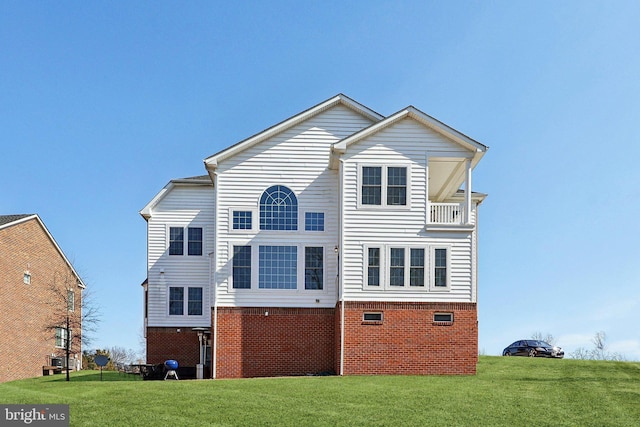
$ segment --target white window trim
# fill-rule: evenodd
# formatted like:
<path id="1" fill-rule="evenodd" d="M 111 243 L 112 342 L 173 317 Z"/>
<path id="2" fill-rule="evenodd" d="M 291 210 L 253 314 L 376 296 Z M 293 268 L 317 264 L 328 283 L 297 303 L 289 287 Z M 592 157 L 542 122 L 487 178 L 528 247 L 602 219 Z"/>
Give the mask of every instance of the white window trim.
<path id="1" fill-rule="evenodd" d="M 230 234 L 253 234 L 259 231 L 258 229 L 259 217 L 259 209 L 255 207 L 231 207 L 229 209 L 228 226 Z M 251 212 L 251 229 L 233 229 L 233 211 L 244 211 Z"/>
<path id="2" fill-rule="evenodd" d="M 266 241 L 258 243 L 252 243 L 248 241 L 228 241 L 228 261 L 227 292 L 232 293 L 249 293 L 262 294 L 266 293 L 270 294 L 274 293 L 285 294 L 326 294 L 328 290 L 327 264 L 328 260 L 329 249 L 327 245 L 322 243 L 296 243 L 272 242 Z M 297 256 L 296 289 L 285 289 L 259 288 L 259 246 L 292 246 L 296 247 Z M 251 288 L 233 288 L 233 246 L 251 246 Z M 305 289 L 305 247 L 323 247 L 323 289 Z"/>
<path id="3" fill-rule="evenodd" d="M 411 163 L 391 163 L 379 164 L 363 163 L 357 165 L 357 209 L 365 209 L 378 210 L 382 209 L 387 210 L 411 210 L 411 171 L 412 173 Z M 390 167 L 405 167 L 407 171 L 406 196 L 406 205 L 387 205 L 387 188 L 388 174 L 387 169 Z M 362 171 L 364 167 L 378 167 L 382 168 L 381 175 L 382 180 L 381 185 L 381 205 L 376 205 L 362 204 Z"/>
<path id="4" fill-rule="evenodd" d="M 168 318 L 185 318 L 194 319 L 201 318 L 205 317 L 205 313 L 207 308 L 206 303 L 206 286 L 188 285 L 178 285 L 172 284 L 166 286 L 166 312 Z M 188 306 L 189 300 L 188 289 L 191 288 L 202 288 L 202 315 L 188 315 Z M 170 288 L 183 288 L 183 314 L 179 315 L 170 313 Z"/>
<path id="5" fill-rule="evenodd" d="M 381 244 L 364 244 L 363 247 L 363 257 L 362 255 L 363 263 L 363 289 L 370 291 L 385 291 L 385 267 L 384 260 L 386 259 L 385 254 L 385 245 Z M 368 260 L 368 253 L 370 248 L 377 248 L 380 250 L 380 254 L 379 275 L 380 281 L 378 286 L 368 284 L 368 269 L 369 265 Z"/>
<path id="6" fill-rule="evenodd" d="M 451 267 L 452 245 L 430 245 L 429 256 L 429 292 L 449 292 L 451 289 Z M 447 267 L 446 281 L 447 285 L 446 287 L 435 287 L 435 249 L 446 249 L 447 253 L 446 263 Z"/>
<path id="7" fill-rule="evenodd" d="M 390 244 L 386 246 L 385 252 L 386 262 L 386 274 L 384 278 L 386 283 L 385 289 L 392 290 L 416 291 L 423 292 L 427 291 L 429 280 L 429 264 L 428 260 L 429 250 L 427 246 L 423 245 L 398 245 Z M 424 249 L 424 264 L 423 268 L 424 272 L 423 282 L 424 286 L 410 286 L 410 249 Z M 404 286 L 392 286 L 389 284 L 390 280 L 391 264 L 391 249 L 404 249 Z"/>
<path id="8" fill-rule="evenodd" d="M 65 341 L 69 339 L 68 338 L 67 329 L 63 327 L 57 327 L 55 331 L 54 342 L 55 340 L 54 346 L 57 348 L 66 348 L 65 343 Z M 57 340 L 57 333 L 59 329 L 61 332 L 61 336 L 60 338 L 62 342 L 61 345 L 58 345 Z"/>
<path id="9" fill-rule="evenodd" d="M 208 253 L 207 246 L 207 226 L 203 224 L 191 223 L 186 225 L 172 224 L 167 224 L 165 232 L 165 252 L 167 257 L 182 259 L 181 257 L 188 259 L 201 259 Z M 202 228 L 202 255 L 188 255 L 188 245 L 189 241 L 188 236 L 188 228 Z M 169 255 L 170 241 L 170 228 L 182 228 L 184 232 L 183 249 L 183 255 Z"/>
<path id="10" fill-rule="evenodd" d="M 327 230 L 327 212 L 324 210 L 320 210 L 308 209 L 299 212 L 300 214 L 300 218 L 302 222 L 302 227 L 299 227 L 299 230 L 306 233 L 325 233 Z M 306 213 L 320 213 L 324 214 L 324 231 L 311 230 L 307 231 L 306 228 Z"/>
<path id="11" fill-rule="evenodd" d="M 362 275 L 363 279 L 362 288 L 366 291 L 396 291 L 400 292 L 429 293 L 434 292 L 439 293 L 451 291 L 451 267 L 452 245 L 430 245 L 382 244 L 368 243 L 363 245 L 362 262 Z M 390 280 L 390 256 L 391 248 L 401 248 L 405 250 L 404 281 L 404 286 L 392 286 L 389 284 Z M 424 282 L 425 286 L 410 286 L 410 249 L 425 249 Z M 435 287 L 435 276 L 434 272 L 435 264 L 435 249 L 447 249 L 447 287 Z M 380 286 L 368 286 L 368 248 L 380 248 Z"/>

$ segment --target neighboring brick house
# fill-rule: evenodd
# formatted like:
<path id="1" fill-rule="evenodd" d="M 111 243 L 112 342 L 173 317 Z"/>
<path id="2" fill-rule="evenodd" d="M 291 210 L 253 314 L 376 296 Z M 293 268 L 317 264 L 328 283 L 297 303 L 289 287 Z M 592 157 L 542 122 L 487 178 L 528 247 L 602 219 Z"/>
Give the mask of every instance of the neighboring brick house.
<path id="1" fill-rule="evenodd" d="M 472 171 L 488 148 L 411 106 L 386 117 L 340 94 L 203 160 L 208 175 L 172 180 L 140 212 L 148 224 L 148 274 L 144 284 L 147 361 L 154 364 L 172 358 L 189 367 L 203 360 L 213 378 L 317 374 L 474 374 L 478 352 L 477 299 L 477 210 L 486 195 L 471 191 Z"/>
<path id="2" fill-rule="evenodd" d="M 48 366 L 64 367 L 65 357 L 66 319 L 60 317 L 60 313 L 69 311 L 71 322 L 77 328 L 81 319 L 81 301 L 84 284 L 37 214 L 25 215 L 0 215 L 0 305 L 0 382 L 15 380 L 43 375 L 43 367 Z M 81 343 L 76 341 L 73 345 L 73 357 L 69 364 L 72 369 L 78 366 L 81 356 Z"/>

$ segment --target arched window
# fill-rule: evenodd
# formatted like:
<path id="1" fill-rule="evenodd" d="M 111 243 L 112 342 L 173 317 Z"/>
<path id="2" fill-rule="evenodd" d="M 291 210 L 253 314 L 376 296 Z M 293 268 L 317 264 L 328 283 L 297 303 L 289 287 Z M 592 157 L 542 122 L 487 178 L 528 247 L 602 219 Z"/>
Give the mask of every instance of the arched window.
<path id="1" fill-rule="evenodd" d="M 296 196 L 287 186 L 275 185 L 265 190 L 260 199 L 260 230 L 297 230 L 298 226 L 298 205 Z"/>

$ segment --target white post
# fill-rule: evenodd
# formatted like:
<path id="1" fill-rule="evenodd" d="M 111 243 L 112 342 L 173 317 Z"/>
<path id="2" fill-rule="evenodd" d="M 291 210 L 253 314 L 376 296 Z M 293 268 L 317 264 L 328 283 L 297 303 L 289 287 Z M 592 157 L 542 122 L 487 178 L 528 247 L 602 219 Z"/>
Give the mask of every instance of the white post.
<path id="1" fill-rule="evenodd" d="M 431 216 L 429 194 L 429 159 L 428 154 L 425 158 L 425 175 L 426 173 L 425 180 L 425 224 L 431 223 Z"/>
<path id="2" fill-rule="evenodd" d="M 471 221 L 471 182 L 472 178 L 471 171 L 472 170 L 471 165 L 471 159 L 466 159 L 466 172 L 465 195 L 465 223 L 470 225 Z"/>

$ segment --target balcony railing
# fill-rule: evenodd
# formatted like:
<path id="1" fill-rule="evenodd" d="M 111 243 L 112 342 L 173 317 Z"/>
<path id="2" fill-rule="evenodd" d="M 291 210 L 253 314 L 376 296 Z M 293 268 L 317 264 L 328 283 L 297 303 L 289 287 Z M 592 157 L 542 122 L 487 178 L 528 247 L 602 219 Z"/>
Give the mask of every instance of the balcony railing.
<path id="1" fill-rule="evenodd" d="M 464 225 L 464 204 L 460 203 L 430 203 L 430 224 Z"/>

